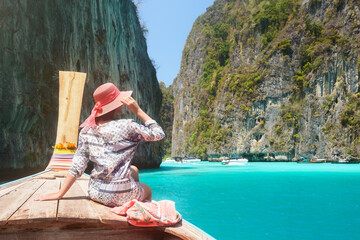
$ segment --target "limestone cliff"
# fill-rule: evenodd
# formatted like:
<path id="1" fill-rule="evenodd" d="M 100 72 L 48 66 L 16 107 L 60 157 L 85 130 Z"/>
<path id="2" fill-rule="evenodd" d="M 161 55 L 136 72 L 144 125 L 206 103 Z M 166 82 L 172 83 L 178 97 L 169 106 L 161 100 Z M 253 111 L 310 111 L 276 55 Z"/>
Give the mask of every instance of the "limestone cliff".
<path id="1" fill-rule="evenodd" d="M 171 157 L 172 126 L 174 115 L 174 98 L 172 92 L 172 88 L 170 85 L 167 89 L 164 82 L 159 82 L 163 97 L 161 109 L 160 124 L 162 127 L 166 135 L 166 137 L 163 142 L 164 143 L 163 148 L 165 157 Z"/>
<path id="2" fill-rule="evenodd" d="M 195 22 L 184 47 L 180 70 L 172 86 L 175 98 L 172 150 L 172 156 L 196 155 L 206 159 L 212 154 L 242 153 L 248 155 L 251 160 L 261 160 L 267 154 L 274 156 L 283 155 L 283 160 L 289 160 L 295 157 L 332 157 L 339 155 L 354 157 L 360 157 L 360 95 L 359 91 L 360 51 L 360 2 L 356 0 L 277 0 L 264 1 L 260 0 L 217 0 Z"/>
<path id="3" fill-rule="evenodd" d="M 161 93 L 154 68 L 147 54 L 147 47 L 137 15 L 135 6 L 131 0 L 98 1 L 94 0 L 84 1 L 56 0 L 52 1 L 42 0 L 21 0 L 17 1 L 3 0 L 0 4 L 0 107 L 0 168 L 16 168 L 46 166 L 50 158 L 55 140 L 57 126 L 58 102 L 58 70 L 82 71 L 87 73 L 82 109 L 81 122 L 90 114 L 93 103 L 92 94 L 96 87 L 104 82 L 111 81 L 122 90 L 133 90 L 133 96 L 148 114 L 158 120 L 161 101 Z M 161 143 L 150 143 L 141 145 L 135 158 L 135 164 L 142 168 L 157 167 L 161 161 Z M 135 116 L 127 112 L 124 117 L 134 118 Z"/>

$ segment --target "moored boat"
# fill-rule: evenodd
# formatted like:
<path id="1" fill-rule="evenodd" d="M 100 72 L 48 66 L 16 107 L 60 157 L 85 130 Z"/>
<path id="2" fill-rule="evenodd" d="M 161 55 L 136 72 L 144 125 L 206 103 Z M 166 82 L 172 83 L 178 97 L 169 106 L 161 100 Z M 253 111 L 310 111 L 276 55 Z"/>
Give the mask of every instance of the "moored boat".
<path id="1" fill-rule="evenodd" d="M 335 157 L 331 162 L 331 163 L 338 164 L 358 164 L 360 163 L 360 159 L 352 158 L 354 159 L 349 158 L 339 157 Z"/>
<path id="2" fill-rule="evenodd" d="M 298 163 L 323 163 L 330 162 L 326 159 L 319 159 L 315 157 L 310 159 L 308 158 L 301 157 L 297 162 Z"/>
<path id="3" fill-rule="evenodd" d="M 181 162 L 186 163 L 196 163 L 201 161 L 202 160 L 194 157 L 187 157 L 181 160 L 183 161 Z"/>
<path id="4" fill-rule="evenodd" d="M 221 162 L 222 165 L 247 165 L 248 163 L 248 159 L 244 158 L 240 158 L 241 157 L 237 158 L 234 158 L 226 159 Z"/>
<path id="5" fill-rule="evenodd" d="M 170 163 L 175 163 L 176 161 L 175 160 L 170 158 L 165 158 L 167 159 L 163 162 Z"/>

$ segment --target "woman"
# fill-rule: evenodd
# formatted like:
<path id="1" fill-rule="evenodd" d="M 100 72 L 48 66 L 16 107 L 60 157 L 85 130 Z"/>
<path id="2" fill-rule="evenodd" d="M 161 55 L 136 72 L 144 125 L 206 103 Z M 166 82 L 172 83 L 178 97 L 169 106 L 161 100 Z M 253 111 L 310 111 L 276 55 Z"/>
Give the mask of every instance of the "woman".
<path id="1" fill-rule="evenodd" d="M 89 185 L 89 195 L 92 200 L 96 201 L 108 206 L 120 206 L 124 203 L 133 199 L 136 199 L 140 201 L 151 200 L 151 188 L 145 184 L 139 182 L 138 171 L 137 167 L 130 165 L 139 142 L 144 141 L 157 141 L 163 139 L 165 135 L 161 127 L 144 112 L 141 109 L 136 102 L 131 96 L 132 91 L 120 92 L 113 83 L 107 83 L 98 87 L 95 91 L 93 96 L 95 101 L 95 105 L 90 116 L 79 126 L 83 128 L 80 133 L 78 147 L 73 159 L 72 165 L 61 188 L 58 192 L 39 197 L 37 200 L 56 200 L 62 198 L 78 177 L 83 174 L 87 166 L 89 160 L 94 163 L 94 168 L 91 173 L 91 177 Z M 121 113 L 123 104 L 141 120 L 145 125 L 141 125 L 130 119 L 124 119 L 116 120 L 116 116 Z"/>

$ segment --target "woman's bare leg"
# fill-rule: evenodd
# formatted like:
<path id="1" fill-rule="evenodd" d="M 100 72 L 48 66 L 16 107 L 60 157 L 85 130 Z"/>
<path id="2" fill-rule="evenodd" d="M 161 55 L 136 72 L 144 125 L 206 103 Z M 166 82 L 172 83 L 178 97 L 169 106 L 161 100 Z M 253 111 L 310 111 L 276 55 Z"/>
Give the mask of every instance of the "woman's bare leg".
<path id="1" fill-rule="evenodd" d="M 143 183 L 139 182 L 142 186 L 144 190 L 144 200 L 146 200 L 151 201 L 152 197 L 152 189 L 147 185 Z"/>
<path id="2" fill-rule="evenodd" d="M 151 201 L 152 195 L 152 189 L 147 185 L 143 183 L 139 182 L 139 171 L 137 167 L 133 165 L 130 166 L 131 172 L 131 176 L 135 181 L 140 183 L 144 190 L 144 200 L 146 200 Z"/>
<path id="3" fill-rule="evenodd" d="M 137 182 L 139 182 L 139 171 L 137 167 L 133 165 L 130 166 L 131 173 L 131 177 Z"/>

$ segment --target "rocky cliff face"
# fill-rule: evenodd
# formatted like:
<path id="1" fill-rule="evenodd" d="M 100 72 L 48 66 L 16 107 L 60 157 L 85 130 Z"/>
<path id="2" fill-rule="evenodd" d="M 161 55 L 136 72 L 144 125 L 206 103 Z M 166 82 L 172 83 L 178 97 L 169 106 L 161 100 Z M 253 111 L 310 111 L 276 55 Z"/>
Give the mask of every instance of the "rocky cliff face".
<path id="1" fill-rule="evenodd" d="M 338 155 L 360 157 L 360 101 L 359 84 L 360 55 L 359 51 L 360 29 L 360 14 L 359 1 L 306 0 L 302 1 L 290 0 L 271 1 L 251 0 L 232 1 L 217 0 L 195 23 L 184 47 L 180 71 L 173 84 L 175 107 L 172 144 L 172 156 L 196 155 L 205 158 L 218 154 L 239 153 L 247 155 L 251 160 L 262 160 L 266 154 L 280 160 L 289 160 L 295 157 L 331 157 Z"/>
<path id="2" fill-rule="evenodd" d="M 160 82 L 159 84 L 162 92 L 163 97 L 162 101 L 160 121 L 160 125 L 161 125 L 165 133 L 166 137 L 163 141 L 163 144 L 164 158 L 171 157 L 172 135 L 172 126 L 174 115 L 174 99 L 171 86 L 170 85 L 167 89 L 164 82 Z"/>
<path id="3" fill-rule="evenodd" d="M 133 97 L 138 101 L 140 106 L 151 116 L 158 120 L 159 110 L 161 103 L 161 92 L 156 77 L 155 71 L 147 54 L 147 46 L 137 16 L 135 6 L 131 0 L 100 1 L 79 1 L 61 0 L 49 1 L 23 0 L 17 1 L 5 0 L 0 2 L 0 103 L 0 168 L 16 168 L 46 166 L 51 156 L 56 135 L 58 107 L 58 70 L 82 71 L 88 73 L 84 94 L 81 122 L 89 115 L 93 106 L 92 94 L 98 85 L 109 81 L 113 82 L 122 90 L 134 90 Z M 141 144 L 135 157 L 135 164 L 142 168 L 157 167 L 161 162 L 161 148 L 159 143 Z M 127 112 L 124 117 L 136 117 Z"/>

